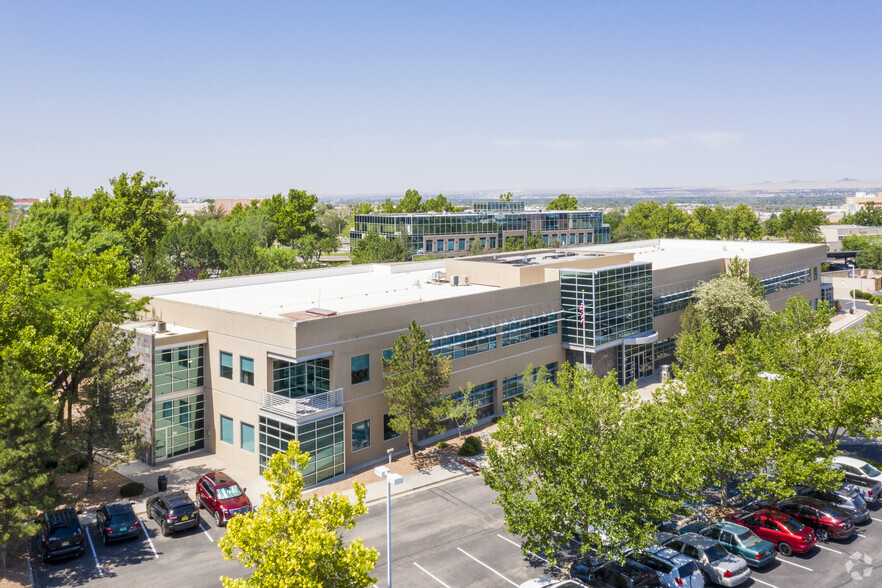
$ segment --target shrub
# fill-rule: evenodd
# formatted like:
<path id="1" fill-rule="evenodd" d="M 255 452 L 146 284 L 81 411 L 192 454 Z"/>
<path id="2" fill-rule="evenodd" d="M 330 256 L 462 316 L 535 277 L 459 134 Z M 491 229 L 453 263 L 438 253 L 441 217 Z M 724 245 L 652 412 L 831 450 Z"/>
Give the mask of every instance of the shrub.
<path id="1" fill-rule="evenodd" d="M 494 424 L 499 422 L 501 420 L 502 416 L 500 415 L 495 415 L 497 416 L 493 416 L 491 420 Z"/>
<path id="2" fill-rule="evenodd" d="M 120 496 L 125 498 L 130 497 L 139 496 L 143 492 L 144 488 L 144 483 L 136 482 L 132 481 L 120 487 Z"/>
<path id="3" fill-rule="evenodd" d="M 76 453 L 72 453 L 61 460 L 59 466 L 62 471 L 66 473 L 76 473 L 78 472 L 87 466 L 88 460 L 86 456 L 78 452 Z"/>
<path id="4" fill-rule="evenodd" d="M 460 456 L 468 457 L 477 455 L 483 452 L 483 447 L 480 439 L 474 436 L 470 436 L 465 439 L 462 446 L 458 452 Z"/>
<path id="5" fill-rule="evenodd" d="M 449 445 L 448 443 L 444 441 L 441 441 L 437 444 L 437 448 L 442 449 L 449 447 Z"/>

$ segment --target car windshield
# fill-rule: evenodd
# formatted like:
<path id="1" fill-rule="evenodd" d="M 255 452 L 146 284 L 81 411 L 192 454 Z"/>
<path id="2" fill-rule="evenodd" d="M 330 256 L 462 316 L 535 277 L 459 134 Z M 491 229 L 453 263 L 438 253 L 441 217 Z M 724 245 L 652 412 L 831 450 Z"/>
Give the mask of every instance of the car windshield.
<path id="1" fill-rule="evenodd" d="M 741 544 L 745 547 L 753 547 L 761 543 L 761 539 L 751 532 L 746 530 L 737 536 Z"/>
<path id="2" fill-rule="evenodd" d="M 715 562 L 720 560 L 726 557 L 727 553 L 718 547 L 719 546 L 714 545 L 706 549 L 705 552 L 710 562 Z"/>
<path id="3" fill-rule="evenodd" d="M 795 534 L 801 532 L 804 527 L 801 523 L 793 519 L 787 519 L 778 522 L 788 531 Z"/>
<path id="4" fill-rule="evenodd" d="M 237 483 L 232 485 L 218 488 L 217 491 L 217 496 L 218 500 L 225 500 L 235 498 L 240 496 L 244 493 Z"/>
<path id="5" fill-rule="evenodd" d="M 690 561 L 678 567 L 678 571 L 680 578 L 686 578 L 690 576 L 697 571 L 697 567 L 694 561 Z"/>
<path id="6" fill-rule="evenodd" d="M 866 463 L 859 468 L 863 473 L 869 477 L 877 477 L 882 475 L 880 471 L 871 465 Z"/>

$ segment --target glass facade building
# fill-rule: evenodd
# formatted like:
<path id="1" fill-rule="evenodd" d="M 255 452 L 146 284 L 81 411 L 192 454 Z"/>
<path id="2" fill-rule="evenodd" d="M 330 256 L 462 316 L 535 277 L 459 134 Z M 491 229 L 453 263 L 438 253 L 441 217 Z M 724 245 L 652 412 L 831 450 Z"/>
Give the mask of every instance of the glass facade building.
<path id="1" fill-rule="evenodd" d="M 635 262 L 624 265 L 587 270 L 560 270 L 561 305 L 563 310 L 563 322 L 562 339 L 572 347 L 594 349 L 652 329 L 653 324 L 652 275 L 652 263 Z M 584 314 L 580 309 L 584 303 Z"/>
<path id="2" fill-rule="evenodd" d="M 203 367 L 204 363 L 204 344 L 195 344 L 194 345 L 184 346 L 157 351 L 155 363 L 155 379 L 156 395 L 159 396 L 201 387 L 204 383 Z"/>
<path id="3" fill-rule="evenodd" d="M 204 344 L 200 343 L 157 350 L 155 357 L 154 372 L 155 400 L 153 426 L 154 448 L 154 459 L 160 460 L 184 454 L 204 447 Z"/>
<path id="4" fill-rule="evenodd" d="M 292 398 L 296 398 L 330 391 L 330 362 L 326 357 L 297 363 L 293 363 L 279 359 L 273 359 L 273 393 Z"/>
<path id="5" fill-rule="evenodd" d="M 287 450 L 289 441 L 298 440 L 301 450 L 310 453 L 310 461 L 303 471 L 304 479 L 304 486 L 310 486 L 344 472 L 344 418 L 342 413 L 308 422 L 287 421 L 263 415 L 259 416 L 259 468 L 261 475 L 266 468 L 269 460 L 275 453 Z"/>
<path id="6" fill-rule="evenodd" d="M 353 248 L 359 239 L 373 231 L 387 238 L 404 237 L 411 248 L 421 254 L 459 252 L 468 253 L 470 240 L 479 239 L 486 248 L 492 251 L 503 248 L 506 239 L 514 237 L 525 239 L 528 233 L 541 233 L 546 243 L 554 239 L 565 245 L 609 243 L 610 229 L 603 221 L 603 213 L 599 211 L 530 211 L 506 209 L 493 210 L 488 202 L 487 210 L 459 213 L 367 214 L 355 215 L 353 228 L 349 233 Z"/>

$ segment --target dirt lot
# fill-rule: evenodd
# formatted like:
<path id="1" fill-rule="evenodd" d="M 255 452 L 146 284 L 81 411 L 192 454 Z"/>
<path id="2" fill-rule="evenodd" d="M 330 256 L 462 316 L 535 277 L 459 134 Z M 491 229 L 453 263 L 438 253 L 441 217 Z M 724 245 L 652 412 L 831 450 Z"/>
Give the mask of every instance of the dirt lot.
<path id="1" fill-rule="evenodd" d="M 78 510 L 88 510 L 97 508 L 100 504 L 120 500 L 119 488 L 131 480 L 113 471 L 96 471 L 94 483 L 94 494 L 86 495 L 87 472 L 84 470 L 74 474 L 61 474 L 56 477 L 59 486 L 66 489 L 65 498 L 62 504 L 74 506 Z M 30 586 L 29 572 L 25 555 L 25 545 L 23 542 L 8 554 L 7 562 L 8 566 L 5 570 L 0 569 L 0 588 L 6 588 L 24 586 Z M 150 491 L 145 489 L 143 496 L 149 495 Z"/>

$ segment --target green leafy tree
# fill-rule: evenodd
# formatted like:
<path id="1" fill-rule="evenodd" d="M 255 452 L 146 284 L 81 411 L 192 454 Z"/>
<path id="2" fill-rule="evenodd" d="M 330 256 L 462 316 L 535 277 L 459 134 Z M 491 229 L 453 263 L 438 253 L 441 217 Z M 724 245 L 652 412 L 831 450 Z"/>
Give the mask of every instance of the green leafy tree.
<path id="1" fill-rule="evenodd" d="M 469 249 L 469 255 L 480 255 L 485 253 L 486 251 L 485 247 L 481 244 L 481 240 L 477 238 L 470 243 Z"/>
<path id="2" fill-rule="evenodd" d="M 748 284 L 739 277 L 724 274 L 713 280 L 701 284 L 696 288 L 694 307 L 698 323 L 710 326 L 717 335 L 718 344 L 723 348 L 732 343 L 743 333 L 754 333 L 758 332 L 764 320 L 772 314 L 766 300 L 756 297 Z"/>
<path id="3" fill-rule="evenodd" d="M 558 196 L 558 197 L 550 201 L 546 207 L 546 210 L 578 210 L 578 199 L 575 197 L 565 193 Z"/>
<path id="4" fill-rule="evenodd" d="M 8 549 L 33 531 L 32 522 L 39 512 L 52 509 L 61 497 L 54 480 L 44 465 L 56 456 L 56 431 L 53 417 L 54 403 L 52 396 L 44 387 L 36 384 L 15 362 L 5 358 L 0 360 L 0 568 L 6 568 Z"/>
<path id="5" fill-rule="evenodd" d="M 304 190 L 289 189 L 286 199 L 281 193 L 274 195 L 262 203 L 261 207 L 266 206 L 276 226 L 277 233 L 276 238 L 281 244 L 292 246 L 300 238 L 307 234 L 314 234 L 320 231 L 316 221 L 316 214 L 315 207 L 318 201 L 317 195 L 309 194 Z"/>
<path id="6" fill-rule="evenodd" d="M 438 195 L 425 201 L 422 207 L 422 212 L 455 212 L 462 211 L 462 207 L 456 206 L 450 202 L 448 200 L 443 194 L 438 194 Z"/>
<path id="7" fill-rule="evenodd" d="M 392 239 L 387 239 L 375 232 L 369 232 L 363 238 L 359 239 L 351 250 L 350 255 L 353 264 L 395 262 L 409 261 L 412 253 L 403 236 Z"/>
<path id="8" fill-rule="evenodd" d="M 860 268 L 882 270 L 882 241 L 876 240 L 858 251 L 855 260 L 856 266 Z"/>
<path id="9" fill-rule="evenodd" d="M 747 496 L 780 498 L 792 493 L 792 485 L 807 483 L 828 489 L 839 475 L 829 469 L 831 454 L 819 440 L 806 435 L 786 419 L 793 412 L 786 408 L 789 389 L 773 378 L 760 377 L 761 366 L 741 360 L 745 356 L 730 346 L 723 354 L 718 350 L 715 331 L 704 324 L 697 335 L 682 333 L 677 344 L 680 364 L 674 367 L 674 377 L 656 393 L 655 402 L 678 423 L 699 465 L 701 485 L 721 487 L 722 506 L 728 506 L 730 481 L 738 480 L 740 490 Z"/>
<path id="10" fill-rule="evenodd" d="M 511 252 L 524 250 L 524 243 L 522 238 L 518 237 L 507 237 L 505 241 L 501 250 L 503 252 Z"/>
<path id="11" fill-rule="evenodd" d="M 612 233 L 612 240 L 615 242 L 623 242 L 651 238 L 652 236 L 652 228 L 650 220 L 653 214 L 662 207 L 656 202 L 652 201 L 644 201 L 636 204 L 630 208 L 624 220 L 617 225 L 616 229 Z"/>
<path id="12" fill-rule="evenodd" d="M 481 470 L 486 484 L 499 494 L 495 502 L 503 508 L 506 528 L 523 538 L 523 549 L 544 554 L 553 564 L 558 547 L 579 533 L 582 553 L 592 549 L 611 557 L 621 557 L 622 547 L 646 547 L 656 542 L 652 521 L 665 520 L 682 505 L 682 497 L 695 492 L 691 448 L 683 442 L 678 428 L 650 402 L 641 404 L 633 387 L 620 387 L 614 372 L 599 380 L 591 371 L 564 364 L 555 383 L 540 378 L 519 402 L 508 404 L 508 412 L 500 421 L 487 450 L 487 466 Z"/>
<path id="13" fill-rule="evenodd" d="M 405 192 L 405 196 L 401 198 L 394 212 L 405 213 L 416 213 L 422 211 L 422 198 L 417 190 L 409 189 Z"/>
<path id="14" fill-rule="evenodd" d="M 752 240 L 760 239 L 763 233 L 762 226 L 756 214 L 745 204 L 740 204 L 733 208 L 727 209 L 719 205 L 715 209 L 715 214 L 717 218 L 717 225 L 720 237 L 724 239 L 741 240 L 741 239 Z"/>
<path id="15" fill-rule="evenodd" d="M 435 356 L 430 350 L 426 334 L 416 321 L 411 321 L 407 333 L 402 333 L 396 340 L 393 346 L 391 359 L 383 361 L 389 372 L 383 375 L 386 381 L 384 394 L 389 404 L 390 427 L 399 434 L 406 434 L 411 457 L 415 456 L 415 439 L 418 430 L 433 432 L 440 432 L 444 427 L 440 424 L 439 403 L 439 394 L 448 384 L 451 369 L 449 357 Z"/>
<path id="16" fill-rule="evenodd" d="M 528 250 L 537 249 L 543 249 L 548 247 L 548 245 L 543 238 L 541 231 L 537 231 L 534 233 L 528 230 L 524 244 L 524 249 Z"/>
<path id="17" fill-rule="evenodd" d="M 615 232 L 620 223 L 625 219 L 626 215 L 624 209 L 620 207 L 604 212 L 604 222 L 610 226 L 611 234 Z"/>
<path id="18" fill-rule="evenodd" d="M 707 206 L 699 206 L 695 208 L 690 216 L 690 220 L 689 237 L 696 239 L 716 239 L 718 235 L 717 220 L 714 210 Z"/>
<path id="19" fill-rule="evenodd" d="M 83 352 L 85 382 L 81 388 L 75 412 L 73 432 L 66 439 L 68 444 L 85 455 L 88 468 L 86 494 L 94 492 L 94 474 L 96 462 L 99 458 L 105 463 L 119 463 L 132 459 L 136 450 L 143 442 L 138 433 L 139 422 L 134 417 L 146 407 L 150 399 L 148 382 L 141 374 L 142 366 L 138 357 L 133 351 L 134 334 L 107 323 L 102 323 L 93 332 Z"/>
<path id="20" fill-rule="evenodd" d="M 371 203 L 367 202 L 354 202 L 351 206 L 351 211 L 352 215 L 357 215 L 370 214 L 374 211 L 374 207 Z"/>
<path id="21" fill-rule="evenodd" d="M 448 420 L 453 422 L 457 428 L 458 436 L 462 436 L 463 429 L 468 429 L 473 427 L 477 422 L 478 404 L 474 394 L 474 386 L 470 381 L 465 388 L 460 388 L 458 393 L 450 394 L 442 398 L 440 402 L 439 414 L 442 420 Z"/>
<path id="22" fill-rule="evenodd" d="M 355 588 L 372 586 L 377 580 L 369 575 L 378 561 L 378 551 L 365 547 L 361 538 L 344 545 L 342 530 L 351 530 L 359 517 L 368 512 L 365 502 L 366 490 L 362 483 L 353 482 L 354 503 L 338 491 L 326 496 L 303 497 L 303 472 L 310 460 L 310 454 L 301 452 L 297 441 L 291 441 L 286 451 L 273 454 L 263 475 L 270 489 L 263 495 L 259 510 L 233 518 L 229 523 L 226 535 L 218 542 L 224 559 L 236 561 L 252 571 L 249 577 L 239 579 L 221 577 L 224 588 L 329 588 L 334 587 Z"/>
<path id="23" fill-rule="evenodd" d="M 764 299 L 764 288 L 760 280 L 749 268 L 749 262 L 745 259 L 736 256 L 729 260 L 725 274 L 742 280 L 750 289 L 754 296 Z"/>
<path id="24" fill-rule="evenodd" d="M 507 192 L 499 195 L 499 200 L 501 201 L 510 202 L 513 200 L 513 196 L 511 192 Z"/>
<path id="25" fill-rule="evenodd" d="M 142 277 L 149 278 L 156 260 L 156 247 L 170 227 L 179 222 L 179 208 L 174 201 L 175 193 L 165 188 L 167 184 L 152 177 L 147 178 L 142 170 L 132 174 L 122 173 L 118 177 L 110 179 L 110 192 L 101 187 L 95 191 L 89 201 L 89 209 L 102 224 L 122 234 L 135 258 L 135 269 Z"/>
<path id="26" fill-rule="evenodd" d="M 691 225 L 689 215 L 676 206 L 671 201 L 663 207 L 658 208 L 651 213 L 648 222 L 651 237 L 656 238 L 684 238 L 689 236 Z"/>
<path id="27" fill-rule="evenodd" d="M 779 217 L 776 236 L 787 236 L 790 242 L 807 243 L 824 243 L 824 238 L 818 226 L 827 223 L 825 214 L 817 208 L 809 209 L 802 207 L 797 210 L 785 207 Z"/>
<path id="28" fill-rule="evenodd" d="M 840 224 L 853 224 L 867 226 L 882 226 L 882 207 L 871 202 L 864 205 L 856 212 L 850 215 L 847 215 L 840 220 Z"/>
<path id="29" fill-rule="evenodd" d="M 396 212 L 396 206 L 394 202 L 391 198 L 387 197 L 384 201 L 377 206 L 377 211 L 381 213 L 391 214 Z"/>

